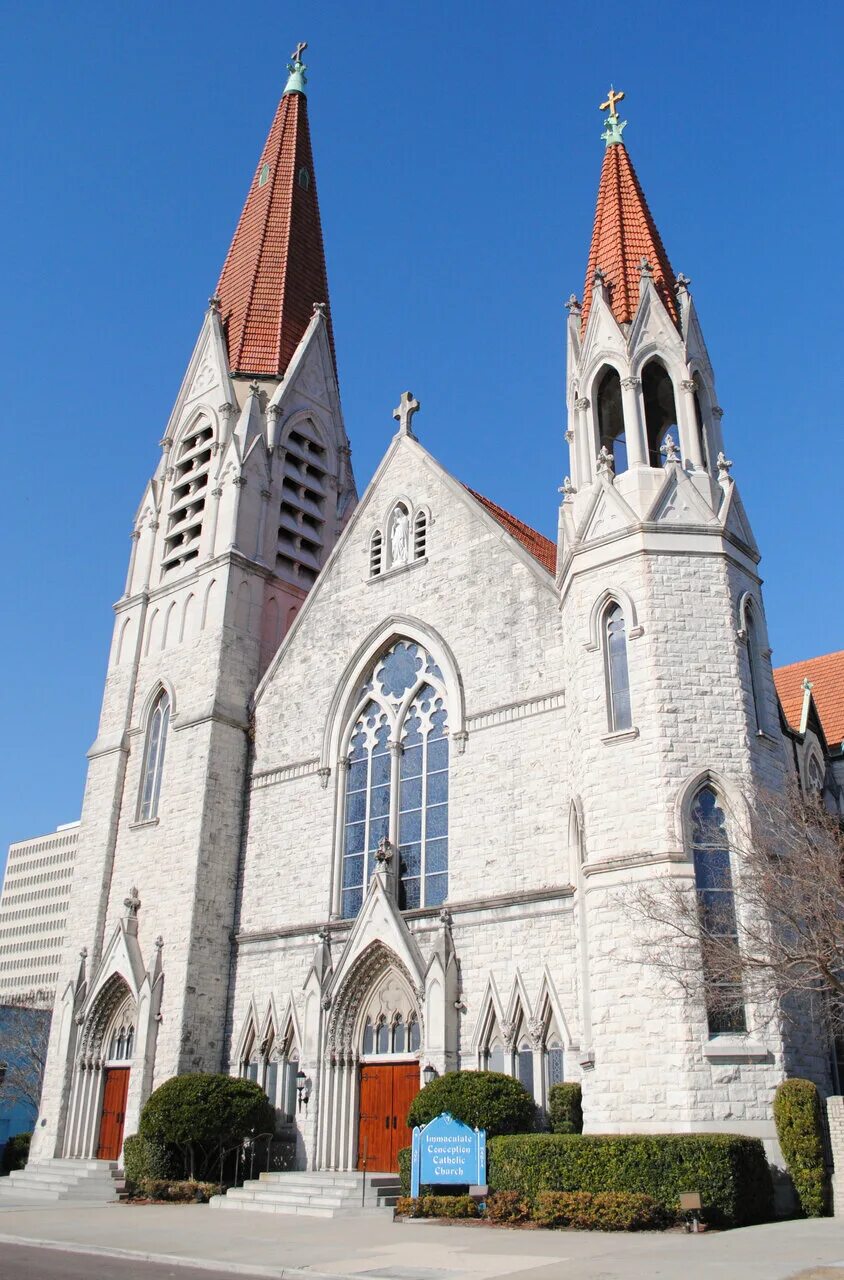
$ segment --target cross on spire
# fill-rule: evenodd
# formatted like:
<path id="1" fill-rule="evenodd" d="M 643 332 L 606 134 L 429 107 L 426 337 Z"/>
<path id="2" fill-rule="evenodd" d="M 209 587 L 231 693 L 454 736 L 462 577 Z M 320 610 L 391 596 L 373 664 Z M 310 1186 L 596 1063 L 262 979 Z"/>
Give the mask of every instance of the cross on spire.
<path id="1" fill-rule="evenodd" d="M 420 403 L 415 399 L 410 391 L 404 391 L 401 396 L 399 405 L 393 410 L 393 416 L 399 423 L 399 434 L 403 435 L 412 436 L 411 421 L 414 415 L 420 409 Z"/>
<path id="2" fill-rule="evenodd" d="M 307 42 L 300 42 L 297 45 L 291 56 L 292 62 L 301 62 L 302 58 L 302 55 L 308 46 Z"/>
<path id="3" fill-rule="evenodd" d="M 615 92 L 612 85 L 607 97 L 607 101 L 600 103 L 600 110 L 609 110 L 610 119 L 618 119 L 618 114 L 615 104 L 624 99 L 625 95 L 624 91 Z"/>

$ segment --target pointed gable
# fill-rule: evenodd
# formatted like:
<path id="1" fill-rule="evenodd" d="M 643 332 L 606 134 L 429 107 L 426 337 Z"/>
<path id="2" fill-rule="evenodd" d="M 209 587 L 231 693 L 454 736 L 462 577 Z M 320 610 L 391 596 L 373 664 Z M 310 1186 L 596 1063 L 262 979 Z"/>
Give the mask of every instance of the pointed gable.
<path id="1" fill-rule="evenodd" d="M 556 569 L 556 545 L 549 539 L 542 535 L 495 503 L 472 489 L 468 486 L 464 486 L 467 490 L 499 524 L 527 550 L 552 576 Z"/>
<path id="2" fill-rule="evenodd" d="M 654 284 L 674 323 L 679 326 L 678 308 L 674 293 L 675 275 L 624 143 L 616 142 L 606 147 L 599 187 L 593 232 L 587 268 L 581 316 L 581 333 L 585 331 L 592 302 L 595 272 L 600 269 L 605 279 L 611 310 L 619 324 L 630 323 L 639 304 L 640 267 L 643 259 L 647 260 L 653 273 Z"/>
<path id="3" fill-rule="evenodd" d="M 262 153 L 217 287 L 232 373 L 282 377 L 309 324 L 315 304 L 328 304 L 328 286 L 305 93 L 295 88 L 283 94 Z M 329 336 L 333 347 L 329 318 Z"/>
<path id="4" fill-rule="evenodd" d="M 810 682 L 812 695 L 828 744 L 835 747 L 844 740 L 844 650 L 774 669 L 774 681 L 786 720 L 793 730 L 800 733 L 805 689 L 804 681 Z"/>

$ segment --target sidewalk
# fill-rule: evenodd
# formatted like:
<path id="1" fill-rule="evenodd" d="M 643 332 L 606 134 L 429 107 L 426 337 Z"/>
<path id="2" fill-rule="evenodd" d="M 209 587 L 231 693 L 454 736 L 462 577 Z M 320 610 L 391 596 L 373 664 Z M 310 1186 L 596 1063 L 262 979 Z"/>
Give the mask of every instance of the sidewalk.
<path id="1" fill-rule="evenodd" d="M 559 1280 L 676 1280 L 787 1280 L 820 1268 L 824 1280 L 844 1279 L 844 1221 L 836 1219 L 782 1223 L 730 1232 L 689 1236 L 674 1233 L 633 1235 L 512 1230 L 416 1223 L 393 1223 L 388 1215 L 321 1221 L 256 1213 L 232 1214 L 212 1211 L 206 1206 L 111 1206 L 4 1207 L 0 1212 L 0 1243 L 43 1244 L 115 1256 L 231 1270 L 233 1274 L 279 1277 L 384 1280 Z"/>

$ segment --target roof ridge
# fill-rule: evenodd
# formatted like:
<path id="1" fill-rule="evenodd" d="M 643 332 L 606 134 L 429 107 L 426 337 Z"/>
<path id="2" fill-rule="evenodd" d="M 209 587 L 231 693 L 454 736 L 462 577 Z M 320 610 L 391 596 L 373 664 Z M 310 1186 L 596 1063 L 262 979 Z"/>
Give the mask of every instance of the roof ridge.
<path id="1" fill-rule="evenodd" d="M 480 503 L 497 522 L 529 552 L 537 562 L 553 576 L 556 571 L 556 543 L 501 506 L 461 481 L 463 488 Z"/>

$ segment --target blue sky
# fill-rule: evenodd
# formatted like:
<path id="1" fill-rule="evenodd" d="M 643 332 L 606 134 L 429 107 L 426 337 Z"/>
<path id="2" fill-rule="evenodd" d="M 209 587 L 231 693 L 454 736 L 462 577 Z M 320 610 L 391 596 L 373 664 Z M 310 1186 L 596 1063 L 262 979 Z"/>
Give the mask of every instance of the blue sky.
<path id="1" fill-rule="evenodd" d="M 783 3 L 606 5 L 471 3 L 270 3 L 263 0 L 64 4 L 11 0 L 0 15 L 6 113 L 0 137 L 4 193 L 0 211 L 4 264 L 0 324 L 6 440 L 2 514 L 6 742 L 0 805 L 0 846 L 79 816 L 87 749 L 95 735 L 113 604 L 123 589 L 132 520 L 285 79 L 288 53 L 298 39 L 308 39 L 309 101 L 344 406 L 359 486 L 363 488 L 393 433 L 392 408 L 406 386 L 423 402 L 414 427 L 448 468 L 546 533 L 553 534 L 564 455 L 564 299 L 581 292 L 602 154 L 600 103 L 611 80 L 626 91 L 627 144 L 676 270 L 689 275 L 716 371 L 728 452 L 761 548 L 770 634 L 778 664 L 842 647 L 841 466 L 842 133 L 836 101 L 844 23 L 841 5 L 804 8 Z"/>

